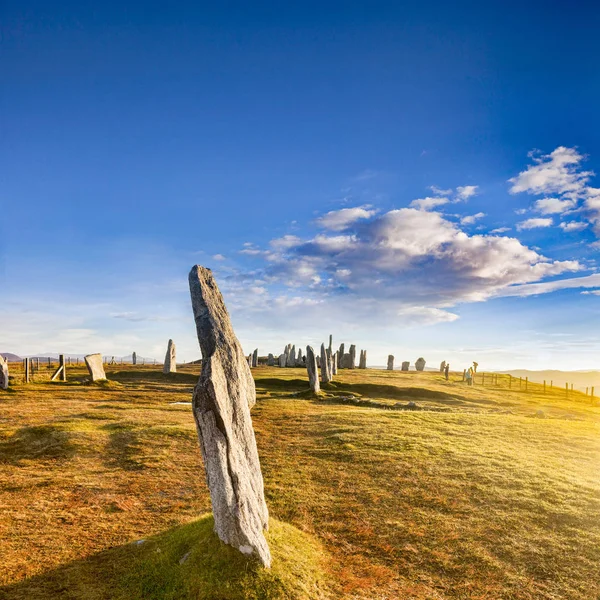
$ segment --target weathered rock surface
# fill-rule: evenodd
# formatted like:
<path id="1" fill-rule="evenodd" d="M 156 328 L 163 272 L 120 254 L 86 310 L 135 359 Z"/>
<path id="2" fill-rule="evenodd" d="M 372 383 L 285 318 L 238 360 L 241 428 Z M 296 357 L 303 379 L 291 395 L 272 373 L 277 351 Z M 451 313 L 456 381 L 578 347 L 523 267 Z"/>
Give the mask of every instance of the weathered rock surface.
<path id="1" fill-rule="evenodd" d="M 210 270 L 196 265 L 189 274 L 190 291 L 197 332 L 203 357 L 201 374 L 194 391 L 192 407 L 205 466 L 215 522 L 215 531 L 222 541 L 235 547 L 245 554 L 254 554 L 264 566 L 270 567 L 272 557 L 263 532 L 268 528 L 268 511 L 264 496 L 264 487 L 250 411 L 256 400 L 254 381 L 239 342 L 234 332 L 221 294 Z"/>
<path id="2" fill-rule="evenodd" d="M 338 367 L 339 369 L 344 368 L 343 363 L 344 353 L 345 347 L 344 343 L 341 343 L 338 352 Z"/>
<path id="3" fill-rule="evenodd" d="M 324 344 L 322 344 L 321 347 L 320 361 L 321 373 L 321 381 L 324 383 L 329 383 L 331 380 L 330 361 L 328 358 L 327 352 Z"/>
<path id="4" fill-rule="evenodd" d="M 303 362 L 302 351 L 300 347 L 299 346 L 296 361 L 296 366 L 300 367 L 303 366 L 304 360 Z"/>
<path id="5" fill-rule="evenodd" d="M 279 368 L 280 367 L 286 367 L 286 356 L 285 354 L 281 354 L 278 359 Z"/>
<path id="6" fill-rule="evenodd" d="M 102 380 L 106 379 L 105 372 L 103 366 L 103 359 L 101 353 L 97 353 L 83 357 L 91 377 L 92 381 Z"/>
<path id="7" fill-rule="evenodd" d="M 9 375 L 8 364 L 4 357 L 0 355 L 0 389 L 6 390 L 9 385 Z"/>
<path id="8" fill-rule="evenodd" d="M 394 366 L 394 356 L 392 355 L 388 355 L 387 364 L 387 370 L 393 370 Z"/>
<path id="9" fill-rule="evenodd" d="M 306 364 L 309 380 L 309 384 L 312 391 L 316 393 L 320 392 L 320 387 L 318 373 L 317 362 L 315 354 L 313 349 L 311 346 L 307 346 L 306 351 Z"/>
<path id="10" fill-rule="evenodd" d="M 401 367 L 401 371 L 407 372 L 409 369 L 410 364 L 409 361 L 403 361 Z"/>
<path id="11" fill-rule="evenodd" d="M 367 367 L 367 351 L 365 350 L 361 350 L 359 364 L 359 369 L 366 369 Z"/>
<path id="12" fill-rule="evenodd" d="M 415 363 L 415 367 L 417 371 L 424 371 L 425 366 L 426 362 L 424 358 L 420 357 Z"/>
<path id="13" fill-rule="evenodd" d="M 269 366 L 273 366 L 275 365 L 275 361 L 274 357 L 272 353 L 270 353 L 268 354 L 267 365 Z"/>
<path id="14" fill-rule="evenodd" d="M 176 347 L 172 339 L 169 339 L 165 359 L 163 367 L 163 374 L 172 373 L 176 372 Z"/>
<path id="15" fill-rule="evenodd" d="M 255 349 L 252 355 L 252 367 L 258 367 L 258 349 Z"/>
<path id="16" fill-rule="evenodd" d="M 352 361 L 352 357 L 349 353 L 345 353 L 343 356 L 341 368 L 343 369 L 347 369 L 351 368 Z"/>
<path id="17" fill-rule="evenodd" d="M 296 349 L 295 345 L 293 345 L 290 350 L 288 358 L 288 362 L 287 366 L 290 367 L 296 367 Z"/>
<path id="18" fill-rule="evenodd" d="M 336 351 L 332 356 L 332 367 L 331 371 L 332 375 L 337 375 L 338 369 L 338 356 Z"/>

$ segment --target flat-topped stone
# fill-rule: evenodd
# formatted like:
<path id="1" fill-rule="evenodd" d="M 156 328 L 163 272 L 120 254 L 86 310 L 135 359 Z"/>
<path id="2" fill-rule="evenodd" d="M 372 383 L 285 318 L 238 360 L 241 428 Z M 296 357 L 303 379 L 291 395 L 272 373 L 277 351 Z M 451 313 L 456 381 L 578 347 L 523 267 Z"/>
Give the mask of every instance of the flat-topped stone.
<path id="1" fill-rule="evenodd" d="M 408 361 L 403 361 L 401 367 L 401 371 L 408 372 L 409 370 L 410 362 Z"/>
<path id="2" fill-rule="evenodd" d="M 392 355 L 388 355 L 387 364 L 387 370 L 393 370 L 394 368 L 394 356 Z"/>

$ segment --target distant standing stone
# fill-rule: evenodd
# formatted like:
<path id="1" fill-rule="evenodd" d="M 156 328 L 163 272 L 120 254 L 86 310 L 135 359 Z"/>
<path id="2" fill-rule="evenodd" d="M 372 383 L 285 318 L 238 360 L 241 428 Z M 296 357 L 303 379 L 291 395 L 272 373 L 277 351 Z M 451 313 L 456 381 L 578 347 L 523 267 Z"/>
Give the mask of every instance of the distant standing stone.
<path id="1" fill-rule="evenodd" d="M 91 377 L 92 381 L 102 380 L 106 379 L 105 370 L 104 372 L 102 354 L 98 353 L 83 357 Z"/>
<path id="2" fill-rule="evenodd" d="M 440 373 L 444 373 L 446 365 L 446 361 L 442 361 L 440 365 Z"/>
<path id="3" fill-rule="evenodd" d="M 410 364 L 409 361 L 403 361 L 401 367 L 401 371 L 406 372 L 408 372 Z"/>
<path id="4" fill-rule="evenodd" d="M 137 365 L 137 355 L 135 351 L 132 354 L 132 363 L 133 365 Z"/>
<path id="5" fill-rule="evenodd" d="M 394 356 L 392 355 L 388 355 L 387 364 L 387 370 L 388 370 L 392 371 L 394 368 Z"/>
<path id="6" fill-rule="evenodd" d="M 245 554 L 254 554 L 264 566 L 270 567 L 271 555 L 264 533 L 268 526 L 268 511 L 264 496 L 264 487 L 250 411 L 256 400 L 255 387 L 251 372 L 245 361 L 242 348 L 234 332 L 221 294 L 210 270 L 196 265 L 190 272 L 189 279 L 192 306 L 203 359 L 201 374 L 194 391 L 192 408 L 197 428 L 213 510 L 216 533 L 222 541 L 235 547 Z"/>
<path id="7" fill-rule="evenodd" d="M 8 363 L 4 357 L 0 356 L 0 389 L 7 389 L 9 385 L 9 376 Z"/>
<path id="8" fill-rule="evenodd" d="M 285 354 L 281 354 L 278 359 L 279 367 L 286 367 L 286 356 Z"/>
<path id="9" fill-rule="evenodd" d="M 306 351 L 306 364 L 309 380 L 309 384 L 312 391 L 316 393 L 320 392 L 320 387 L 318 375 L 317 362 L 313 348 L 311 346 L 307 346 Z"/>
<path id="10" fill-rule="evenodd" d="M 252 356 L 252 367 L 257 367 L 258 365 L 258 349 L 255 349 Z"/>
<path id="11" fill-rule="evenodd" d="M 288 358 L 288 362 L 287 366 L 290 367 L 295 367 L 296 365 L 296 352 L 295 345 L 293 345 L 290 350 Z"/>
<path id="12" fill-rule="evenodd" d="M 361 350 L 360 357 L 359 368 L 362 369 L 366 369 L 367 367 L 367 351 L 365 350 Z"/>
<path id="13" fill-rule="evenodd" d="M 341 343 L 338 352 L 338 368 L 344 368 L 343 363 L 345 346 L 344 343 Z"/>
<path id="14" fill-rule="evenodd" d="M 302 351 L 300 347 L 299 346 L 296 361 L 296 366 L 300 367 L 303 366 L 303 362 Z"/>
<path id="15" fill-rule="evenodd" d="M 344 369 L 350 369 L 351 367 L 352 362 L 352 358 L 350 354 L 346 352 L 343 356 L 341 368 Z"/>
<path id="16" fill-rule="evenodd" d="M 415 367 L 417 371 L 424 371 L 425 366 L 426 362 L 424 358 L 420 357 L 415 363 Z"/>
<path id="17" fill-rule="evenodd" d="M 176 347 L 172 339 L 169 339 L 163 369 L 163 374 L 172 373 L 176 372 Z"/>
<path id="18" fill-rule="evenodd" d="M 321 371 L 321 381 L 324 383 L 328 383 L 331 381 L 331 377 L 330 366 L 328 357 L 326 349 L 324 344 L 322 344 L 321 347 L 320 363 Z"/>
<path id="19" fill-rule="evenodd" d="M 337 352 L 335 352 L 332 356 L 332 376 L 337 375 L 338 369 L 338 359 Z"/>
<path id="20" fill-rule="evenodd" d="M 273 366 L 275 365 L 275 361 L 274 357 L 272 353 L 269 353 L 267 361 L 267 365 L 269 366 Z"/>
<path id="21" fill-rule="evenodd" d="M 353 343 L 350 347 L 349 353 L 351 358 L 350 362 L 350 366 L 348 368 L 352 369 L 356 368 L 356 347 Z"/>

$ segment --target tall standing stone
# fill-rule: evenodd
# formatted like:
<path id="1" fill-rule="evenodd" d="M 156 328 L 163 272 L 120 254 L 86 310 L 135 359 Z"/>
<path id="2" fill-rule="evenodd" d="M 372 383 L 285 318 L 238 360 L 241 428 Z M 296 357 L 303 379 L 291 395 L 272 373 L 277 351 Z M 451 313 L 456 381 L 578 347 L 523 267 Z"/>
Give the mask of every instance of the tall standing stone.
<path id="1" fill-rule="evenodd" d="M 198 337 L 203 357 L 201 374 L 194 391 L 192 405 L 212 503 L 216 533 L 222 541 L 235 547 L 245 554 L 254 554 L 264 566 L 270 567 L 271 555 L 264 533 L 268 526 L 268 511 L 264 496 L 264 487 L 250 411 L 256 400 L 255 385 L 240 344 L 234 332 L 221 294 L 210 270 L 200 266 L 194 266 L 189 275 L 191 299 Z"/>
<path id="2" fill-rule="evenodd" d="M 401 371 L 408 372 L 410 364 L 409 361 L 403 361 L 401 367 Z"/>
<path id="3" fill-rule="evenodd" d="M 4 390 L 8 389 L 9 383 L 9 376 L 8 363 L 4 357 L 0 356 L 0 389 Z"/>
<path id="4" fill-rule="evenodd" d="M 350 347 L 349 353 L 351 358 L 349 368 L 351 369 L 355 369 L 356 367 L 356 347 L 353 343 Z"/>
<path id="5" fill-rule="evenodd" d="M 349 369 L 351 368 L 352 358 L 350 354 L 346 352 L 343 356 L 341 367 L 343 369 Z"/>
<path id="6" fill-rule="evenodd" d="M 446 365 L 446 361 L 442 361 L 440 365 L 440 373 L 444 373 Z"/>
<path id="7" fill-rule="evenodd" d="M 252 356 L 252 367 L 258 367 L 258 348 L 256 348 L 253 353 Z"/>
<path id="8" fill-rule="evenodd" d="M 312 347 L 307 345 L 306 352 L 306 364 L 309 380 L 309 384 L 311 389 L 314 393 L 318 393 L 320 389 L 316 356 Z"/>
<path id="9" fill-rule="evenodd" d="M 344 353 L 345 347 L 344 343 L 341 343 L 338 352 L 338 368 L 344 368 L 343 363 Z"/>
<path id="10" fill-rule="evenodd" d="M 102 380 L 106 379 L 105 371 L 104 371 L 102 355 L 99 353 L 84 356 L 84 360 L 90 374 L 92 381 Z"/>
<path id="11" fill-rule="evenodd" d="M 293 345 L 290 350 L 289 355 L 289 359 L 288 366 L 291 367 L 295 367 L 296 365 L 296 350 L 295 345 Z"/>
<path id="12" fill-rule="evenodd" d="M 387 370 L 388 370 L 392 371 L 394 368 L 394 356 L 392 355 L 388 355 L 387 364 Z"/>
<path id="13" fill-rule="evenodd" d="M 285 354 L 281 354 L 278 359 L 279 367 L 286 367 L 286 356 Z"/>
<path id="14" fill-rule="evenodd" d="M 321 381 L 324 383 L 329 383 L 331 380 L 331 373 L 329 367 L 329 362 L 326 349 L 324 344 L 322 344 L 321 347 L 320 363 L 321 371 Z"/>
<path id="15" fill-rule="evenodd" d="M 296 360 L 296 366 L 300 366 L 299 367 L 303 366 L 303 362 L 302 351 L 300 347 L 299 346 Z"/>
<path id="16" fill-rule="evenodd" d="M 338 371 L 338 356 L 336 351 L 332 356 L 332 371 L 331 369 L 332 376 L 337 375 Z"/>
<path id="17" fill-rule="evenodd" d="M 133 365 L 137 365 L 137 355 L 135 351 L 132 354 L 132 363 Z"/>
<path id="18" fill-rule="evenodd" d="M 163 367 L 163 374 L 172 373 L 176 372 L 176 347 L 172 339 L 169 339 L 165 359 Z"/>
<path id="19" fill-rule="evenodd" d="M 421 357 L 415 361 L 415 367 L 417 371 L 424 371 L 425 366 L 426 362 L 424 358 Z"/>
<path id="20" fill-rule="evenodd" d="M 365 350 L 361 350 L 360 355 L 359 365 L 359 369 L 366 369 L 367 367 L 367 351 Z"/>
<path id="21" fill-rule="evenodd" d="M 331 333 L 329 336 L 329 342 L 328 349 L 330 354 L 333 354 L 332 344 L 333 342 L 333 337 Z"/>
<path id="22" fill-rule="evenodd" d="M 267 365 L 269 366 L 273 366 L 275 365 L 275 361 L 274 357 L 272 353 L 270 353 L 268 354 Z"/>

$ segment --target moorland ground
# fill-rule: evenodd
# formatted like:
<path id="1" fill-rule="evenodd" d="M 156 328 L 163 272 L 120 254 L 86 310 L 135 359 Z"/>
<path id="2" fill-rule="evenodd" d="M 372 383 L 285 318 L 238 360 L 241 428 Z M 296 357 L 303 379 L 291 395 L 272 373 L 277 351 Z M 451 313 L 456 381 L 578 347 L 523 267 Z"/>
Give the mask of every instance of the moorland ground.
<path id="1" fill-rule="evenodd" d="M 526 391 L 500 377 L 497 385 L 467 387 L 457 373 L 447 382 L 437 373 L 408 373 L 367 370 L 342 371 L 320 398 L 309 398 L 305 369 L 254 368 L 258 401 L 252 411 L 269 509 L 275 522 L 271 540 L 302 535 L 276 556 L 281 572 L 295 569 L 294 549 L 315 542 L 311 560 L 319 562 L 319 585 L 299 591 L 297 597 L 459 599 L 554 599 L 587 600 L 600 597 L 600 408 L 584 395 L 530 385 Z M 200 366 L 181 366 L 177 374 L 163 375 L 159 366 L 108 366 L 109 383 L 84 385 L 84 367 L 70 367 L 68 383 L 49 382 L 46 370 L 30 385 L 21 384 L 19 371 L 11 365 L 14 378 L 10 391 L 0 393 L 0 599 L 75 598 L 186 598 L 185 579 L 205 569 L 224 570 L 223 564 L 196 563 L 186 572 L 185 551 L 195 545 L 215 546 L 210 530 L 210 502 L 189 402 Z M 193 597 L 278 598 L 274 581 L 243 582 L 227 588 L 220 575 L 218 592 Z M 315 567 L 298 559 L 298 570 Z M 247 568 L 238 561 L 234 568 L 242 573 Z"/>

